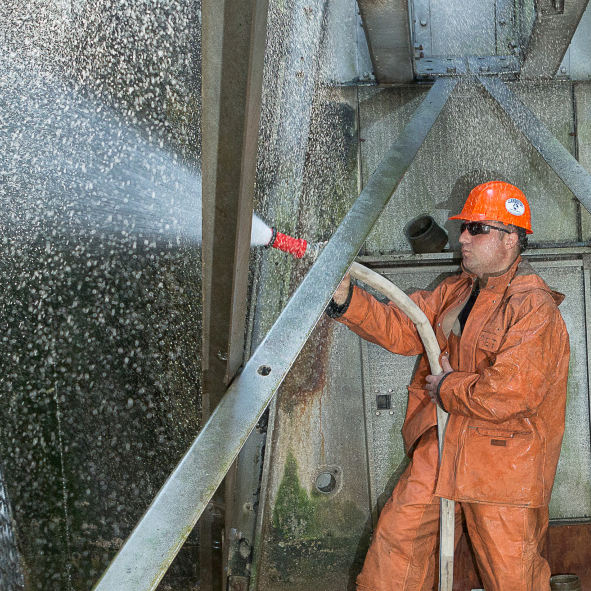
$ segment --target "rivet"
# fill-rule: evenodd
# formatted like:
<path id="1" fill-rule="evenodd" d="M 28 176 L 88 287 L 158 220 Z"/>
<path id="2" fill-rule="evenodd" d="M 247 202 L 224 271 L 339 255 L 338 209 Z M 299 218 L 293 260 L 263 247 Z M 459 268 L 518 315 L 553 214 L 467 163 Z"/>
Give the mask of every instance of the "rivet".
<path id="1" fill-rule="evenodd" d="M 376 411 L 376 416 L 380 416 L 381 412 L 380 414 L 380 411 Z"/>
<path id="2" fill-rule="evenodd" d="M 425 26 L 427 26 L 427 22 L 426 19 L 421 19 L 420 21 L 420 25 L 424 27 Z"/>
<path id="3" fill-rule="evenodd" d="M 392 410 L 390 410 L 389 413 L 390 415 L 394 415 L 394 411 Z"/>

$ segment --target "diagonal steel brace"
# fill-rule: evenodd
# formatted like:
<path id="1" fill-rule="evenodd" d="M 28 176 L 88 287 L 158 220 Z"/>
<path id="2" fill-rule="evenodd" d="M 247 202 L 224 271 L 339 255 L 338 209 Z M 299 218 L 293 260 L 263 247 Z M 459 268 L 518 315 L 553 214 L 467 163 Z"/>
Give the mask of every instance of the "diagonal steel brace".
<path id="1" fill-rule="evenodd" d="M 588 211 L 591 212 L 591 176 L 574 157 L 556 138 L 534 114 L 531 110 L 520 101 L 500 79 L 491 77 L 478 77 L 479 81 L 506 113 L 517 128 L 531 143 L 547 163 Z"/>

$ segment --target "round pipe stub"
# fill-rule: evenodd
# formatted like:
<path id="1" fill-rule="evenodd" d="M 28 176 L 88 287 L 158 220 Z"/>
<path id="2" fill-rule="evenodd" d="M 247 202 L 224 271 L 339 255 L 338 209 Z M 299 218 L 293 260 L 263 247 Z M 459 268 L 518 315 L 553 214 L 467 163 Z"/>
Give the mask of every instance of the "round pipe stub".
<path id="1" fill-rule="evenodd" d="M 550 585 L 552 591 L 581 591 L 582 587 L 578 576 L 573 574 L 558 574 L 560 575 L 555 575 L 550 578 Z"/>
<path id="2" fill-rule="evenodd" d="M 444 229 L 440 227 L 430 215 L 423 214 L 415 218 L 406 224 L 404 231 L 406 237 L 410 244 L 412 249 L 415 254 L 442 252 L 448 242 L 448 236 Z"/>

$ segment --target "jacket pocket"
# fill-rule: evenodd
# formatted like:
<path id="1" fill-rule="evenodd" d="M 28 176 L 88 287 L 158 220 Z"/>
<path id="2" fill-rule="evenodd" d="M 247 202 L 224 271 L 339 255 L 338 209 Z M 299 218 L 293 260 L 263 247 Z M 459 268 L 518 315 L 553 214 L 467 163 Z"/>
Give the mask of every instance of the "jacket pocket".
<path id="1" fill-rule="evenodd" d="M 533 432 L 476 426 L 469 426 L 458 454 L 456 485 L 459 496 L 484 502 L 501 503 L 523 505 L 536 504 L 543 493 L 543 466 L 544 460 L 540 441 Z"/>

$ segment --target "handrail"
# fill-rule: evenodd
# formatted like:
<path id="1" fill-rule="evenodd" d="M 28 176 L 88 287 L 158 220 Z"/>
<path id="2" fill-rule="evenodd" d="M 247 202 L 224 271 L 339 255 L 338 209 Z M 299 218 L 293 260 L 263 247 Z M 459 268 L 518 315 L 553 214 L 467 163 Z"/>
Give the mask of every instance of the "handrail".
<path id="1" fill-rule="evenodd" d="M 456 84 L 453 78 L 441 78 L 436 81 L 398 138 L 388 152 L 261 344 L 257 348 L 239 376 L 235 379 L 199 434 L 95 587 L 93 591 L 150 591 L 155 589 L 203 511 L 303 347 L 344 274 L 355 257 L 385 206 L 397 188 Z"/>

